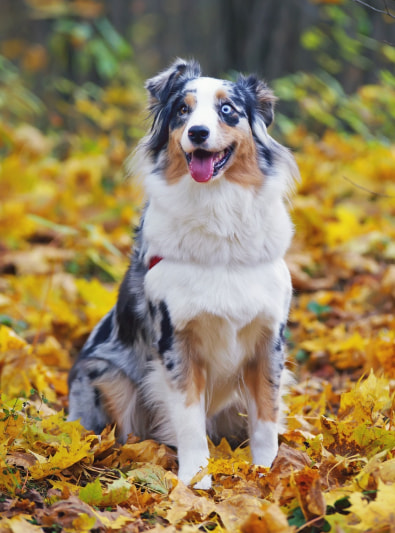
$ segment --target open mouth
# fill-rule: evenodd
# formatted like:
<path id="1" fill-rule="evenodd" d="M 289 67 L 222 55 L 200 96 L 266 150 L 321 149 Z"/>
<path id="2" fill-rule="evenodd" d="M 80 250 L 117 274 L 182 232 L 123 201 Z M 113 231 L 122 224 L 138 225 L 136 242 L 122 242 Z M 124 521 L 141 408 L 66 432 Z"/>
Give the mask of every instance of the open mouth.
<path id="1" fill-rule="evenodd" d="M 225 166 L 233 153 L 234 147 L 231 146 L 219 152 L 210 152 L 205 150 L 199 149 L 193 152 L 185 154 L 187 161 L 190 173 L 193 179 L 198 182 L 206 182 L 219 173 Z"/>

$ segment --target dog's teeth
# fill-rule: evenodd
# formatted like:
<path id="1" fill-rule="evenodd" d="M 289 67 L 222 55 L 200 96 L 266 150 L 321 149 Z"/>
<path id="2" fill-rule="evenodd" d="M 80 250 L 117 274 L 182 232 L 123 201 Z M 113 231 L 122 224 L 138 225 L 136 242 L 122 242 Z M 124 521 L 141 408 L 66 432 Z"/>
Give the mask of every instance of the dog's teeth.
<path id="1" fill-rule="evenodd" d="M 216 163 L 221 160 L 222 160 L 225 154 L 225 151 L 222 151 L 218 153 L 217 154 L 214 161 Z"/>

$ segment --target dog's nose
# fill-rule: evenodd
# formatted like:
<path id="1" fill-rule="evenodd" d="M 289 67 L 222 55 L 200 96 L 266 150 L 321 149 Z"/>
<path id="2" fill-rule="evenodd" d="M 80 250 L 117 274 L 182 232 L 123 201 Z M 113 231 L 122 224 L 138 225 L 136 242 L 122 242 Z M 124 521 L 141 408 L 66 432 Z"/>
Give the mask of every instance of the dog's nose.
<path id="1" fill-rule="evenodd" d="M 202 125 L 195 125 L 197 126 L 192 126 L 188 131 L 188 136 L 192 142 L 192 143 L 197 144 L 201 144 L 209 138 L 210 131 L 208 128 Z"/>

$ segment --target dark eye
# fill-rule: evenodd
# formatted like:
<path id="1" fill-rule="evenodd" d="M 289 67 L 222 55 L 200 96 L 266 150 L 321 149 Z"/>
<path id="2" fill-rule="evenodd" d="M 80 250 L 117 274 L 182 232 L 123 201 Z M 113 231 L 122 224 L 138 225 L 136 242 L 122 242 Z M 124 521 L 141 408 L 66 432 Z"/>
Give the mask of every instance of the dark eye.
<path id="1" fill-rule="evenodd" d="M 182 105 L 181 105 L 178 111 L 178 113 L 181 117 L 182 116 L 188 113 L 189 111 L 188 105 L 184 104 Z"/>
<path id="2" fill-rule="evenodd" d="M 233 107 L 229 104 L 223 104 L 221 107 L 221 111 L 224 115 L 228 115 L 233 113 Z"/>

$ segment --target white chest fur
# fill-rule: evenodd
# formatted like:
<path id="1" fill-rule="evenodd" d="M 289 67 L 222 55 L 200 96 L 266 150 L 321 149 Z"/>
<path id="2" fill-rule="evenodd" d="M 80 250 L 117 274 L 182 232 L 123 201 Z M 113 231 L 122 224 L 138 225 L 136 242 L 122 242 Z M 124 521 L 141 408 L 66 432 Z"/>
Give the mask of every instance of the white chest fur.
<path id="1" fill-rule="evenodd" d="M 253 355 L 256 344 L 260 341 L 263 330 L 276 334 L 280 325 L 286 318 L 291 295 L 291 284 L 289 272 L 283 259 L 253 267 L 208 267 L 190 264 L 180 264 L 164 259 L 150 270 L 145 277 L 145 289 L 148 297 L 152 302 L 165 301 L 176 332 L 182 332 L 193 321 L 200 337 L 199 354 L 207 370 L 206 403 L 208 415 L 213 414 L 229 401 L 229 396 L 234 395 L 234 387 L 240 375 L 240 370 Z"/>
<path id="2" fill-rule="evenodd" d="M 156 255 L 164 258 L 147 273 L 145 280 L 146 296 L 153 302 L 165 301 L 174 329 L 180 332 L 192 321 L 201 320 L 200 329 L 206 331 L 204 352 L 210 363 L 221 362 L 216 373 L 233 374 L 242 363 L 251 348 L 248 344 L 256 335 L 244 336 L 242 330 L 258 319 L 267 330 L 276 330 L 286 316 L 291 294 L 291 281 L 283 256 L 292 236 L 292 226 L 275 182 L 266 184 L 258 191 L 230 183 L 223 179 L 205 184 L 195 184 L 188 175 L 178 183 L 170 186 L 154 176 L 149 181 L 150 204 L 146 212 L 143 229 L 144 242 L 147 246 L 146 261 Z M 211 322 L 201 317 L 214 317 Z"/>
<path id="3" fill-rule="evenodd" d="M 164 259 L 148 272 L 145 279 L 145 289 L 148 298 L 154 302 L 164 300 L 169 310 L 172 321 L 176 330 L 182 330 L 188 322 L 203 314 L 209 314 L 221 317 L 233 324 L 238 329 L 242 329 L 259 315 L 265 315 L 268 327 L 277 323 L 283 316 L 290 297 L 291 289 L 290 277 L 286 265 L 282 259 L 269 263 L 264 263 L 253 267 L 243 266 L 229 267 L 221 265 L 207 267 L 203 265 L 179 263 Z"/>
<path id="4" fill-rule="evenodd" d="M 170 186 L 156 175 L 150 175 L 146 184 L 150 201 L 145 217 L 144 226 L 144 241 L 148 246 L 146 257 L 159 256 L 177 262 L 193 263 L 211 267 L 222 265 L 232 266 L 236 265 L 255 266 L 264 262 L 271 262 L 283 257 L 290 243 L 293 231 L 291 222 L 278 189 L 281 185 L 281 180 L 267 181 L 260 190 L 245 188 L 222 179 L 205 184 L 196 184 L 188 174 L 178 183 Z"/>

